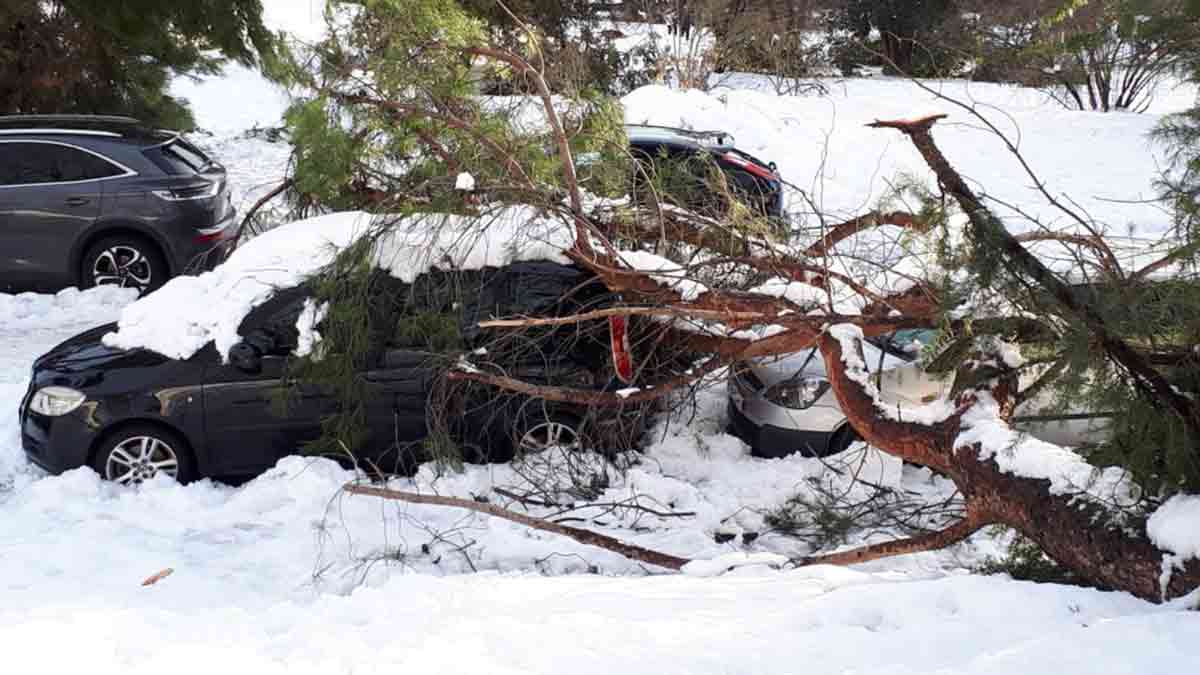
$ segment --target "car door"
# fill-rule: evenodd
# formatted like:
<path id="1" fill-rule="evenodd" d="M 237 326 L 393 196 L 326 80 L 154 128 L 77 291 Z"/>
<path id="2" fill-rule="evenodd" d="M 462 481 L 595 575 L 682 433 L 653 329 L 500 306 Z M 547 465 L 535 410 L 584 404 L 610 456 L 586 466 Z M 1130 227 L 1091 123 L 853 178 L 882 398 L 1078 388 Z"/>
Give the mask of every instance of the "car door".
<path id="1" fill-rule="evenodd" d="M 258 473 L 274 465 L 279 459 L 301 451 L 303 444 L 321 437 L 321 419 L 330 413 L 323 405 L 331 402 L 328 397 L 314 396 L 289 375 L 292 356 L 269 354 L 262 357 L 260 372 L 246 372 L 229 363 L 215 363 L 206 372 L 203 390 L 206 447 L 213 466 L 212 473 L 249 474 Z"/>
<path id="2" fill-rule="evenodd" d="M 367 391 L 367 418 L 369 436 L 362 455 L 385 472 L 409 473 L 417 463 L 426 459 L 422 446 L 429 434 L 431 414 L 451 414 L 445 405 L 435 406 L 430 396 L 438 373 L 439 355 L 418 349 L 391 348 L 384 351 L 377 366 L 364 375 Z M 452 425 L 456 420 L 447 419 Z"/>
<path id="3" fill-rule="evenodd" d="M 315 386 L 302 384 L 294 376 L 297 358 L 292 355 L 296 341 L 295 325 L 307 293 L 300 288 L 282 291 L 249 314 L 239 328 L 239 334 L 255 346 L 260 355 L 260 368 L 250 372 L 216 357 L 205 369 L 203 392 L 206 449 L 213 465 L 212 473 L 250 474 L 264 471 L 285 456 L 297 453 L 303 444 L 321 437 L 321 421 L 337 408 L 334 399 Z"/>
<path id="4" fill-rule="evenodd" d="M 77 235 L 94 223 L 101 213 L 103 179 L 127 174 L 129 170 L 82 148 L 61 142 L 0 140 L 0 286 L 15 288 L 36 288 L 59 287 L 74 282 L 74 270 L 70 269 L 68 252 Z"/>

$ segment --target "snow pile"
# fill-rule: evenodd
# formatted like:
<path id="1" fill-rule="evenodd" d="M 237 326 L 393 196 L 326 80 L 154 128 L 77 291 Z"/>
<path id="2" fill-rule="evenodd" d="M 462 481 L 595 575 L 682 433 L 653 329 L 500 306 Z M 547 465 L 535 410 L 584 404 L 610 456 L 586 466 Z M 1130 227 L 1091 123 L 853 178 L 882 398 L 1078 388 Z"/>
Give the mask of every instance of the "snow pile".
<path id="1" fill-rule="evenodd" d="M 682 300 L 686 302 L 693 301 L 709 290 L 706 286 L 694 280 L 687 278 L 685 270 L 678 264 L 668 259 L 649 252 L 641 251 L 620 251 L 620 258 L 628 267 L 648 273 L 655 281 L 679 293 Z"/>
<path id="2" fill-rule="evenodd" d="M 963 447 L 979 443 L 981 460 L 993 459 L 1002 472 L 1016 476 L 1050 481 L 1050 494 L 1061 495 L 1087 495 L 1106 504 L 1132 504 L 1136 501 L 1133 493 L 1136 489 L 1124 471 L 1116 467 L 1098 468 L 1073 451 L 1032 437 L 1014 430 L 1000 419 L 999 405 L 988 392 L 978 392 L 976 402 L 963 416 L 963 428 L 955 442 L 955 447 Z"/>
<path id="3" fill-rule="evenodd" d="M 730 553 L 710 559 L 693 561 L 683 566 L 681 571 L 686 575 L 698 577 L 712 577 L 747 567 L 762 566 L 774 569 L 780 569 L 789 562 L 787 557 L 769 553 Z"/>
<path id="4" fill-rule="evenodd" d="M 84 291 L 71 287 L 54 294 L 21 293 L 16 295 L 0 293 L 0 338 L 30 337 L 46 326 L 49 315 L 54 315 L 56 320 L 69 322 L 81 331 L 109 320 L 115 311 L 137 299 L 138 293 L 135 289 L 106 285 Z"/>
<path id="5" fill-rule="evenodd" d="M 1193 558 L 1200 559 L 1200 495 L 1177 495 L 1172 497 L 1152 514 L 1147 523 L 1147 532 L 1152 542 L 1160 549 L 1172 552 L 1181 559 Z"/>
<path id="6" fill-rule="evenodd" d="M 155 292 L 126 307 L 121 314 L 117 330 L 105 336 L 104 344 L 123 349 L 146 348 L 172 358 L 187 359 L 210 342 L 215 342 L 218 352 L 224 356 L 239 339 L 237 330 L 243 318 L 256 306 L 270 298 L 278 289 L 292 287 L 334 259 L 338 252 L 371 227 L 371 217 L 365 213 L 352 212 L 333 214 L 295 222 L 260 235 L 239 247 L 229 259 L 214 270 L 195 276 L 177 276 Z"/>
<path id="7" fill-rule="evenodd" d="M 432 214 L 414 216 L 404 221 L 390 222 L 385 216 L 379 219 L 390 227 L 377 244 L 377 264 L 397 279 L 409 282 L 432 267 L 447 269 L 468 270 L 502 266 L 514 262 L 544 260 L 567 264 L 571 261 L 563 254 L 574 244 L 574 229 L 563 220 L 528 206 L 505 207 L 478 218 Z"/>
<path id="8" fill-rule="evenodd" d="M 117 331 L 105 336 L 105 344 L 122 349 L 147 348 L 172 358 L 187 359 L 212 341 L 222 356 L 239 340 L 238 328 L 245 316 L 280 289 L 294 287 L 326 265 L 358 237 L 386 228 L 376 243 L 376 264 L 397 278 L 409 282 L 433 266 L 449 269 L 475 269 L 526 260 L 570 261 L 561 253 L 573 243 L 573 231 L 560 220 L 549 217 L 530 207 L 513 207 L 479 218 L 433 214 L 414 216 L 406 219 L 355 212 L 336 213 L 291 223 L 274 229 L 243 244 L 223 265 L 195 277 L 176 277 L 154 293 L 123 309 Z"/>

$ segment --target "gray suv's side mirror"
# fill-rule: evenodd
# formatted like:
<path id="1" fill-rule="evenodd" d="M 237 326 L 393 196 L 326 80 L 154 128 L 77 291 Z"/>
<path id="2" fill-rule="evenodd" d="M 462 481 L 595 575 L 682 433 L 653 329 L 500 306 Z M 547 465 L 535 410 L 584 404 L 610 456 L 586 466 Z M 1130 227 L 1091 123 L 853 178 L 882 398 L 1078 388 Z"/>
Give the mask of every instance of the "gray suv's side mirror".
<path id="1" fill-rule="evenodd" d="M 235 344 L 230 350 L 228 355 L 230 363 L 236 368 L 248 374 L 257 374 L 261 372 L 262 368 L 262 358 L 260 352 L 249 344 L 243 341 Z"/>

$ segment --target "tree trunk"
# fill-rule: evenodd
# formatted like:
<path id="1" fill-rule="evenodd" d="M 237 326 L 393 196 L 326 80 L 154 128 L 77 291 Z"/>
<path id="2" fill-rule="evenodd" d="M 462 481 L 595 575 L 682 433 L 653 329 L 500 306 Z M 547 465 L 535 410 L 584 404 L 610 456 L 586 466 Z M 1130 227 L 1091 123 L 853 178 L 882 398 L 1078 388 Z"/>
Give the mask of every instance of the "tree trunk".
<path id="1" fill-rule="evenodd" d="M 1033 541 L 1054 561 L 1075 573 L 1086 582 L 1107 589 L 1123 590 L 1145 600 L 1157 602 L 1185 595 L 1200 586 L 1200 560 L 1191 559 L 1167 575 L 1167 583 L 1162 585 L 1160 578 L 1170 554 L 1159 549 L 1150 542 L 1141 523 L 1122 526 L 1107 523 L 1113 514 L 1103 507 L 1069 495 L 1051 495 L 1049 481 L 1019 477 L 1001 471 L 994 460 L 980 461 L 978 444 L 959 448 L 952 453 L 953 470 L 968 502 L 976 506 L 985 520 L 1011 527 Z"/>
<path id="2" fill-rule="evenodd" d="M 990 524 L 1008 525 L 1037 543 L 1052 560 L 1078 574 L 1083 580 L 1104 588 L 1122 590 L 1154 603 L 1178 597 L 1200 588 L 1200 560 L 1191 559 L 1178 565 L 1168 577 L 1163 575 L 1164 565 L 1173 555 L 1154 546 L 1147 537 L 1143 523 L 1126 523 L 1123 527 L 1108 525 L 1114 514 L 1098 503 L 1085 501 L 1073 495 L 1053 495 L 1049 480 L 1026 478 L 1002 471 L 994 459 L 981 459 L 979 444 L 955 448 L 955 441 L 962 426 L 961 415 L 972 401 L 964 402 L 957 413 L 945 421 L 930 425 L 894 421 L 882 416 L 871 393 L 847 373 L 841 341 L 825 333 L 818 341 L 833 391 L 851 426 L 870 444 L 910 462 L 925 465 L 950 477 L 964 497 L 968 518 L 947 533 L 958 534 Z M 999 401 L 1008 399 L 1004 381 L 992 391 Z M 847 562 L 856 562 L 854 550 L 840 554 Z M 903 546 L 891 554 L 911 552 Z M 951 544 L 956 538 L 947 534 L 944 539 Z"/>

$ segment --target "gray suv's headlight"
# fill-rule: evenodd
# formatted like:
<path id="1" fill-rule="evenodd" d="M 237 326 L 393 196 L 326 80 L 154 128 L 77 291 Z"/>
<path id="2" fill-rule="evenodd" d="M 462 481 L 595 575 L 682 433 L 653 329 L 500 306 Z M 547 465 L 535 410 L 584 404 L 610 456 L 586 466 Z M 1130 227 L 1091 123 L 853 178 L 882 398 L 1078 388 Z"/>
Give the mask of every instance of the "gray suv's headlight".
<path id="1" fill-rule="evenodd" d="M 809 408 L 831 387 L 827 379 L 816 377 L 800 377 L 802 378 L 791 379 L 768 387 L 764 393 L 765 398 L 772 403 L 791 409 L 801 410 Z"/>
<path id="2" fill-rule="evenodd" d="M 42 388 L 35 392 L 29 403 L 30 410 L 43 415 L 54 417 L 65 415 L 79 407 L 85 400 L 85 395 L 81 392 L 70 388 L 58 386 L 49 386 Z"/>

